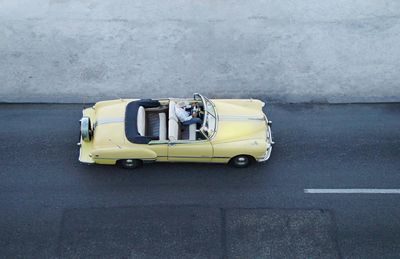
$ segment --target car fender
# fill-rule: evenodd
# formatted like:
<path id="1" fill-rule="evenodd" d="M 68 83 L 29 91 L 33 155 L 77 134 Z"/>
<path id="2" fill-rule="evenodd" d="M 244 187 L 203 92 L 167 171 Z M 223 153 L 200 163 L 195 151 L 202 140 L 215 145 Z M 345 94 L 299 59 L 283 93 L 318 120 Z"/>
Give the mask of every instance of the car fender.
<path id="1" fill-rule="evenodd" d="M 111 159 L 115 160 L 124 159 L 133 159 L 150 160 L 154 160 L 157 158 L 157 154 L 152 150 L 147 147 L 142 147 L 138 145 L 139 146 L 132 147 L 128 147 L 120 146 L 113 148 L 104 148 L 95 150 L 92 155 L 94 160 Z"/>
<path id="2" fill-rule="evenodd" d="M 261 139 L 248 139 L 250 140 L 245 140 L 230 142 L 217 143 L 213 143 L 214 157 L 219 157 L 232 158 L 238 155 L 248 155 L 257 158 L 261 156 L 266 152 L 267 148 L 267 144 L 265 140 Z"/>

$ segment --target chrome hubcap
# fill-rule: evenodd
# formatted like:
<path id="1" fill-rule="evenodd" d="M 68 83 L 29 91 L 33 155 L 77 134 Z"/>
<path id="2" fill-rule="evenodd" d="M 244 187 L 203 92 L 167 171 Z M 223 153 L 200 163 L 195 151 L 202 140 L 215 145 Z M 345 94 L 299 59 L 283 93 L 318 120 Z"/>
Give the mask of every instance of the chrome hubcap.
<path id="1" fill-rule="evenodd" d="M 240 165 L 245 165 L 247 162 L 247 158 L 243 157 L 238 157 L 237 160 L 237 164 Z"/>
<path id="2" fill-rule="evenodd" d="M 125 162 L 126 166 L 132 167 L 134 165 L 133 160 L 130 159 L 126 160 L 126 164 Z"/>

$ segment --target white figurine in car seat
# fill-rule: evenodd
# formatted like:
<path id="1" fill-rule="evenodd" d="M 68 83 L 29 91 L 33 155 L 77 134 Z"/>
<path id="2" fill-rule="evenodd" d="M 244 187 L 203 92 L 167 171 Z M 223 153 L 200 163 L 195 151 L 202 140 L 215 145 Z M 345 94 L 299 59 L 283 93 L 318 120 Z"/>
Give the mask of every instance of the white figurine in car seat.
<path id="1" fill-rule="evenodd" d="M 189 106 L 189 108 L 193 106 L 191 106 L 186 104 L 185 102 L 181 101 L 182 102 L 178 102 L 176 106 L 175 104 L 175 113 L 180 122 L 184 125 L 197 124 L 202 124 L 202 120 L 198 117 L 197 110 L 196 112 L 192 110 L 192 114 L 185 110 L 185 107 Z"/>

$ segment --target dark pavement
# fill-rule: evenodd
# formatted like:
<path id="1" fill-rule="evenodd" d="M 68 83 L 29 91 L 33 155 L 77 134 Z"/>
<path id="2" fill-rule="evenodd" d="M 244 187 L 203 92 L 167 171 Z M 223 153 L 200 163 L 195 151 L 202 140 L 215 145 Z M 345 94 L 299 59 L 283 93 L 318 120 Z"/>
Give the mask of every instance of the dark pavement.
<path id="1" fill-rule="evenodd" d="M 304 188 L 375 188 L 400 189 L 400 104 L 354 104 L 332 105 L 306 104 L 267 104 L 266 111 L 273 123 L 273 135 L 276 143 L 270 161 L 244 169 L 238 169 L 216 164 L 147 164 L 137 171 L 129 171 L 110 166 L 86 166 L 77 161 L 78 151 L 79 121 L 82 105 L 27 105 L 2 104 L 0 108 L 0 233 L 0 257 L 5 258 L 92 258 L 97 257 L 114 258 L 269 258 L 400 258 L 400 194 L 304 194 Z"/>

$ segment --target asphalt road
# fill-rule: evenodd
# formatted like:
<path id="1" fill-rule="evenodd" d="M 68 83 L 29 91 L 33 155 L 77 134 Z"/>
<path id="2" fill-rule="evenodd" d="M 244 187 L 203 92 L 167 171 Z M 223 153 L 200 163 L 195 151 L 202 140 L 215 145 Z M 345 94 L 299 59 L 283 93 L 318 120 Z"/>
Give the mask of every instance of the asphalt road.
<path id="1" fill-rule="evenodd" d="M 266 110 L 273 123 L 273 134 L 276 142 L 270 161 L 240 171 L 223 165 L 203 164 L 148 164 L 136 171 L 128 171 L 109 166 L 87 166 L 77 162 L 78 120 L 80 116 L 81 105 L 0 105 L 0 258 L 51 258 L 90 257 L 123 258 L 257 258 L 267 257 L 280 258 L 398 258 L 400 254 L 400 194 L 306 194 L 303 189 L 318 188 L 373 188 L 400 189 L 400 104 L 342 105 L 292 104 L 267 106 Z"/>

